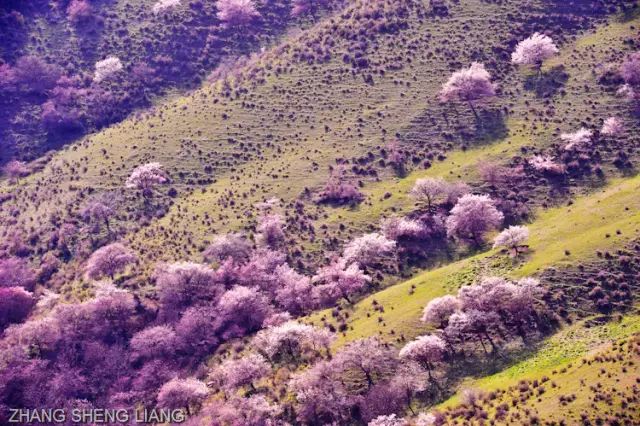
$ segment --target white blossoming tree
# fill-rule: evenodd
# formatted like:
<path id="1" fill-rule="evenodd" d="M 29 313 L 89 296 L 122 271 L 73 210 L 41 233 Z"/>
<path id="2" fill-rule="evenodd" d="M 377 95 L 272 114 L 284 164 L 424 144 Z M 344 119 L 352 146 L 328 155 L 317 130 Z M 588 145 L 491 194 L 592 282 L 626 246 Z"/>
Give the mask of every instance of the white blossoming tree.
<path id="1" fill-rule="evenodd" d="M 105 80 L 110 78 L 114 75 L 119 72 L 123 69 L 123 65 L 120 59 L 116 57 L 112 56 L 95 63 L 94 82 L 98 83 Z"/>
<path id="2" fill-rule="evenodd" d="M 522 41 L 517 45 L 515 50 L 512 54 L 512 63 L 519 65 L 533 65 L 539 74 L 544 61 L 552 57 L 558 53 L 558 49 L 551 38 L 545 35 L 538 33 L 534 33 L 532 36 Z"/>

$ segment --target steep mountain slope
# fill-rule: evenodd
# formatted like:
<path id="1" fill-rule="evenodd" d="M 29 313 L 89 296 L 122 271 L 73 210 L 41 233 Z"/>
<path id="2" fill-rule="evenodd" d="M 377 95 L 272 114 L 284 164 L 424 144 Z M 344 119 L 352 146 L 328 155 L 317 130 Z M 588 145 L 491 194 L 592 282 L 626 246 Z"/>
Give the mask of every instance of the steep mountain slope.
<path id="1" fill-rule="evenodd" d="M 4 222 L 29 234 L 30 223 L 45 224 L 51 216 L 65 218 L 64 205 L 80 206 L 89 192 L 119 191 L 133 166 L 148 161 L 160 161 L 170 173 L 177 196 L 168 215 L 140 234 L 152 257 L 172 258 L 181 253 L 195 253 L 213 233 L 253 224 L 247 218 L 255 202 L 276 195 L 287 204 L 298 198 L 306 188 L 318 189 L 328 177 L 327 168 L 337 159 L 365 159 L 354 179 L 368 182 L 367 174 L 390 176 L 390 169 L 378 170 L 373 164 L 381 149 L 399 132 L 403 147 L 421 162 L 457 146 L 467 146 L 503 138 L 504 124 L 488 122 L 477 132 L 468 112 L 447 113 L 435 96 L 447 73 L 472 60 L 481 60 L 499 67 L 517 31 L 525 34 L 543 26 L 536 14 L 547 4 L 532 2 L 524 9 L 521 4 L 483 4 L 472 2 L 451 5 L 448 18 L 433 16 L 419 3 L 387 5 L 375 3 L 385 14 L 368 16 L 357 3 L 333 24 L 321 24 L 287 45 L 264 55 L 245 71 L 249 80 L 241 85 L 250 89 L 205 89 L 163 107 L 147 118 L 133 118 L 69 148 L 54 157 L 44 170 L 20 181 L 30 191 L 13 191 L 12 199 L 4 203 Z M 521 94 L 509 120 L 517 124 L 536 108 L 543 111 L 548 100 L 520 90 L 521 75 L 513 70 L 496 68 L 496 76 L 505 95 L 514 90 Z M 377 23 L 381 25 L 380 33 L 366 43 L 350 36 Z M 588 26 L 586 15 L 548 15 L 561 22 Z M 350 49 L 357 48 L 365 68 L 343 63 Z M 566 120 L 568 129 L 592 117 L 579 109 Z M 121 215 L 140 210 L 140 205 L 131 200 L 120 207 Z M 306 56 L 313 47 L 330 53 L 330 60 Z M 465 37 L 446 49 L 435 47 L 450 45 L 450 28 Z M 514 129 L 515 144 L 528 143 L 533 136 L 527 133 L 520 137 Z M 304 203 L 312 216 L 323 216 L 312 203 Z M 542 136 L 553 132 L 548 124 L 535 131 Z M 336 25 L 345 32 L 338 37 L 328 36 Z M 231 212 L 212 213 L 213 206 L 226 206 Z M 519 19 L 479 19 L 490 16 L 512 16 Z M 568 102 L 582 102 L 576 90 Z M 314 232 L 301 238 L 319 240 Z M 159 210 L 163 215 L 168 205 L 165 201 Z M 376 221 L 376 216 L 362 215 L 367 220 Z M 157 212 L 141 212 L 153 218 Z M 171 235 L 163 236 L 170 224 Z M 537 128 L 538 118 L 530 118 Z M 46 233 L 46 225 L 36 233 Z M 62 192 L 55 188 L 72 188 Z M 482 37 L 482 45 L 475 44 Z"/>
<path id="2" fill-rule="evenodd" d="M 578 422 L 582 411 L 593 422 L 606 415 L 636 422 L 637 305 L 640 271 L 638 176 L 634 173 L 639 138 L 634 103 L 620 96 L 620 65 L 636 48 L 638 13 L 625 2 L 528 0 L 484 1 L 359 0 L 341 5 L 304 31 L 288 34 L 281 43 L 237 63 L 220 65 L 210 82 L 184 96 L 166 98 L 150 108 L 30 163 L 28 173 L 9 175 L 0 182 L 0 277 L 11 285 L 33 270 L 15 299 L 32 290 L 39 303 L 5 330 L 0 341 L 0 421 L 7 406 L 64 400 L 68 406 L 175 407 L 190 412 L 192 424 L 268 424 L 273 420 L 295 424 L 409 424 L 433 424 Z M 523 223 L 531 233 L 522 252 L 488 248 L 488 240 L 448 235 L 444 222 L 460 198 L 427 207 L 408 194 L 418 179 L 431 177 L 469 184 L 464 190 L 495 204 L 504 212 L 504 226 Z M 485 329 L 468 326 L 451 338 L 444 325 L 421 322 L 422 309 L 433 299 L 477 283 L 487 276 L 509 277 L 503 287 L 522 296 L 508 313 L 475 310 L 477 324 L 494 319 Z M 381 230 L 380 220 L 399 215 L 414 222 L 443 221 L 434 245 L 385 240 L 396 251 L 382 260 L 348 264 L 345 246 L 356 237 Z M 438 94 L 450 74 L 476 61 L 484 63 L 498 87 L 496 98 L 477 106 L 478 115 L 466 104 L 443 103 Z M 538 71 L 510 64 L 514 45 L 537 30 L 551 35 L 561 50 Z M 426 333 L 436 345 L 434 360 L 407 360 L 406 344 Z M 364 195 L 345 202 L 324 202 L 319 195 L 336 179 Z M 156 162 L 167 172 L 154 186 L 132 185 L 132 170 Z M 575 152 L 565 146 L 566 134 L 582 128 L 592 130 L 591 139 Z M 119 20 L 152 3 L 112 3 Z M 271 243 L 264 223 L 280 214 L 285 226 Z M 604 120 L 617 116 L 625 129 L 613 137 L 601 131 Z M 353 292 L 338 294 L 325 281 L 358 281 Z M 555 170 L 537 170 L 532 163 L 537 158 L 549 157 Z M 290 2 L 257 2 L 262 11 L 293 6 Z M 111 211 L 95 220 L 91 205 L 97 200 Z M 100 264 L 100 253 L 119 250 L 122 258 Z M 134 19 L 126 31 L 135 35 L 149 30 Z M 419 411 L 438 410 L 436 420 L 416 417 Z M 554 412 L 556 401 L 571 406 L 566 415 Z M 265 40 L 274 41 L 285 27 L 269 30 Z M 465 387 L 481 388 L 486 395 L 463 394 Z M 53 390 L 41 390 L 35 383 L 54 382 Z M 234 247 L 210 247 L 221 238 Z M 458 299 L 454 315 L 467 315 Z M 288 321 L 295 316 L 316 328 Z M 602 384 L 585 389 L 585 378 Z M 596 358 L 578 359 L 597 349 Z M 239 230 L 247 239 L 226 235 Z M 192 87 L 193 81 L 171 87 Z"/>

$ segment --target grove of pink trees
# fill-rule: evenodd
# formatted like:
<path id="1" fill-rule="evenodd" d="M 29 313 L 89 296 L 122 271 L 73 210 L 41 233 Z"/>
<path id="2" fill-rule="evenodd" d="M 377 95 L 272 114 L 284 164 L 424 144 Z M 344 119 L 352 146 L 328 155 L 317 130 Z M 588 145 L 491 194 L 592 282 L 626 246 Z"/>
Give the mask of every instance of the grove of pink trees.
<path id="1" fill-rule="evenodd" d="M 544 292 L 538 280 L 531 278 L 524 278 L 516 282 L 498 277 L 487 277 L 472 285 L 462 287 L 459 291 L 457 297 L 449 296 L 434 299 L 426 305 L 422 320 L 438 327 L 443 333 L 443 337 L 451 348 L 457 343 L 464 344 L 471 337 L 475 338 L 484 346 L 484 340 L 488 341 L 495 350 L 497 349 L 495 339 L 509 333 L 520 337 L 524 340 L 531 331 L 537 330 L 543 306 L 540 302 Z"/>

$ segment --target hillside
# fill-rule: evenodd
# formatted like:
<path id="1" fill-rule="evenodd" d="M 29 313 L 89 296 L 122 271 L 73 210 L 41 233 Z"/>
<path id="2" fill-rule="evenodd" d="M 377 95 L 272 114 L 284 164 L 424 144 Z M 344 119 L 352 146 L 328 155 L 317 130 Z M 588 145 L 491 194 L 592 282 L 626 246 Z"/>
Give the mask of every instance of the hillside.
<path id="1" fill-rule="evenodd" d="M 543 424 L 633 424 L 637 421 L 638 295 L 640 271 L 638 176 L 639 9 L 635 1 L 473 0 L 372 0 L 309 2 L 305 0 L 139 1 L 58 1 L 8 4 L 0 6 L 1 33 L 8 41 L 0 49 L 0 123 L 3 170 L 0 185 L 0 419 L 6 422 L 11 408 L 174 409 L 186 413 L 190 425 L 342 424 L 346 425 Z M 116 69 L 99 78 L 99 60 L 113 56 Z M 153 69 L 152 79 L 140 79 L 141 63 Z M 47 122 L 51 107 L 60 114 Z"/>

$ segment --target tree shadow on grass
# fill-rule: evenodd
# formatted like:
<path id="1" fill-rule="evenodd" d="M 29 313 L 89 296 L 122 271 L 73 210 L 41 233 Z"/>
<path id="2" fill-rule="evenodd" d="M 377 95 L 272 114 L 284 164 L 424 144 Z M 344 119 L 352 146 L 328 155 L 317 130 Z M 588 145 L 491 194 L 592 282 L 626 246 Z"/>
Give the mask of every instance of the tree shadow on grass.
<path id="1" fill-rule="evenodd" d="M 479 114 L 479 119 L 476 124 L 475 132 L 472 136 L 473 145 L 489 143 L 508 137 L 508 129 L 505 120 L 505 118 L 501 110 L 482 110 Z"/>
<path id="2" fill-rule="evenodd" d="M 535 92 L 536 96 L 542 98 L 552 97 L 557 94 L 560 89 L 565 85 L 568 79 L 568 76 L 563 65 L 557 65 L 547 72 L 529 75 L 524 82 L 524 87 L 526 90 Z"/>

